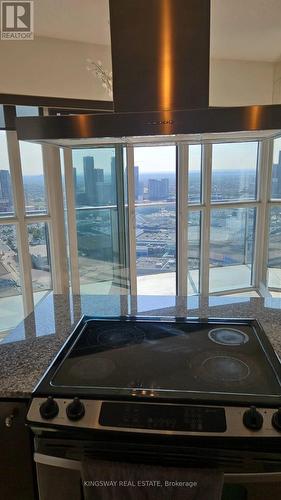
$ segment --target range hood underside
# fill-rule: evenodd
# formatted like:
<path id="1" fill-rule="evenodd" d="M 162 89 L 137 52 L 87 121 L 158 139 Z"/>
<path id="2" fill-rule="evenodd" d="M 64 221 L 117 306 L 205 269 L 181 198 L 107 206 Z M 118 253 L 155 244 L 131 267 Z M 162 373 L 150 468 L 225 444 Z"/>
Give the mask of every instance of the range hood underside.
<path id="1" fill-rule="evenodd" d="M 267 106 L 256 106 L 221 108 L 213 108 L 179 111 L 170 111 L 139 113 L 112 113 L 91 115 L 87 114 L 79 115 L 17 118 L 16 122 L 19 139 L 45 144 L 47 143 L 63 147 L 81 147 L 93 144 L 168 142 L 182 141 L 197 142 L 212 140 L 218 140 L 222 134 L 224 139 L 235 140 L 242 135 L 246 138 L 257 137 L 273 137 L 281 134 L 281 105 L 269 105 Z"/>
<path id="2" fill-rule="evenodd" d="M 249 131 L 226 133 L 196 134 L 185 134 L 161 136 L 142 136 L 115 138 L 110 137 L 83 139 L 64 139 L 33 141 L 29 141 L 43 145 L 52 145 L 56 147 L 75 149 L 83 149 L 101 146 L 108 146 L 120 144 L 127 145 L 143 146 L 156 145 L 172 145 L 176 143 L 191 144 L 201 144 L 226 142 L 251 141 L 266 139 L 272 139 L 281 136 L 281 128 L 278 130 L 255 131 L 257 132 Z"/>

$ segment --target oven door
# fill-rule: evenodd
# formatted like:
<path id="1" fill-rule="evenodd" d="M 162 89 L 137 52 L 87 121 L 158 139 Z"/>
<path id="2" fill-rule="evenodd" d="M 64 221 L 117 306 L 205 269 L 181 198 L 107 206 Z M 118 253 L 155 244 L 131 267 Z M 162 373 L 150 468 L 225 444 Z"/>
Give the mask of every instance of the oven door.
<path id="1" fill-rule="evenodd" d="M 81 473 L 82 463 L 85 458 L 102 459 L 178 466 L 207 468 L 214 467 L 224 471 L 225 483 L 274 482 L 281 482 L 281 463 L 280 442 L 278 438 L 233 438 L 225 439 L 219 438 L 168 436 L 150 436 L 146 441 L 146 435 L 105 432 L 81 432 L 77 430 L 73 432 L 68 431 L 58 431 L 46 432 L 35 436 L 35 451 L 34 458 L 36 462 L 40 495 L 40 500 L 50 499 L 57 500 L 54 495 L 47 497 L 43 495 L 50 483 L 54 485 L 57 481 L 68 486 L 67 493 L 64 498 L 65 489 L 60 493 L 59 500 L 72 500 L 72 494 L 75 490 L 74 500 L 82 498 Z M 62 480 L 64 475 L 66 479 Z"/>
<path id="2" fill-rule="evenodd" d="M 39 500 L 48 500 L 52 497 L 52 500 L 82 500 L 84 499 L 81 475 L 82 462 L 76 460 L 47 455 L 40 453 L 35 453 L 34 458 L 36 465 L 39 494 Z M 249 483 L 281 483 L 281 472 L 245 473 L 241 472 L 239 473 L 228 473 L 224 474 L 224 479 L 225 485 L 249 485 Z M 240 499 L 244 498 L 242 495 L 246 490 L 240 486 L 241 490 L 237 490 L 238 496 L 236 497 Z M 228 499 L 227 490 L 225 486 L 223 498 Z"/>
<path id="3" fill-rule="evenodd" d="M 34 453 L 34 459 L 36 466 L 37 482 L 38 488 L 39 500 L 66 500 L 84 500 L 81 478 L 81 463 L 76 460 L 65 459 L 46 455 L 38 453 Z"/>
<path id="4" fill-rule="evenodd" d="M 50 456 L 39 453 L 34 453 L 34 460 L 36 464 L 37 472 L 41 473 L 45 471 L 46 472 L 52 474 L 56 468 L 62 469 L 66 472 L 68 472 L 67 477 L 71 479 L 71 483 L 75 484 L 76 493 L 79 489 L 78 481 L 80 484 L 81 476 L 82 462 L 76 460 Z M 259 483 L 266 482 L 281 482 L 281 472 L 259 472 L 245 473 L 242 472 L 238 473 L 224 473 L 224 483 L 250 483 L 255 482 Z M 63 483 L 61 473 L 60 471 L 58 474 L 58 480 Z M 71 498 L 68 491 L 65 498 L 71 500 Z M 44 466 L 45 466 L 52 468 L 49 472 Z M 63 496 L 58 496 L 59 500 L 64 500 Z M 51 500 L 56 500 L 53 495 Z M 80 497 L 76 495 L 76 500 Z M 54 479 L 52 475 L 52 480 Z"/>

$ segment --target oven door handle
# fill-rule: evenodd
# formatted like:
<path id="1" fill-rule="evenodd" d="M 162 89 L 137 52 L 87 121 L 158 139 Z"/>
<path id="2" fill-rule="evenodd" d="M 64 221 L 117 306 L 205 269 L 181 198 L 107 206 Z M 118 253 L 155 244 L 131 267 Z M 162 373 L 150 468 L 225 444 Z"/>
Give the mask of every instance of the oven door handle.
<path id="1" fill-rule="evenodd" d="M 279 472 L 274 472 L 240 473 L 224 473 L 224 483 L 248 483 L 253 482 L 257 483 L 262 482 L 281 482 L 281 471 Z M 45 465 L 67 469 L 81 471 L 82 469 L 82 465 L 81 461 L 71 459 L 67 459 L 59 457 L 47 455 L 34 452 L 34 460 L 36 464 L 40 464 Z"/>
<path id="2" fill-rule="evenodd" d="M 34 460 L 36 464 L 40 464 L 45 465 L 62 468 L 72 470 L 76 470 L 81 471 L 81 469 L 82 465 L 80 461 L 71 459 L 67 459 L 35 452 L 34 455 Z"/>

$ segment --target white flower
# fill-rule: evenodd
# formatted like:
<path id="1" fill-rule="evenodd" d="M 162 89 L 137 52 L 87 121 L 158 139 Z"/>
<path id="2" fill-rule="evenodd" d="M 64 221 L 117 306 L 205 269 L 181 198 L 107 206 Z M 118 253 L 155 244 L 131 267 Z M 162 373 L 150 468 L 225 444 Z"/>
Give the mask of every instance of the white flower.
<path id="1" fill-rule="evenodd" d="M 112 72 L 109 72 L 104 69 L 100 60 L 96 62 L 88 58 L 86 60 L 88 64 L 87 63 L 86 69 L 96 76 L 101 81 L 102 85 L 102 87 L 106 89 L 109 95 L 112 96 Z"/>

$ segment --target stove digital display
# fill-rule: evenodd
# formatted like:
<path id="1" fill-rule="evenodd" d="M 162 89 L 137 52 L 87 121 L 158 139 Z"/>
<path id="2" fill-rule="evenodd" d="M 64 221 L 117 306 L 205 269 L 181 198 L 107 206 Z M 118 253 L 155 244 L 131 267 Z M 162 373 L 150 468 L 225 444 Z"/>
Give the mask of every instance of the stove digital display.
<path id="1" fill-rule="evenodd" d="M 225 412 L 224 408 L 220 408 L 180 405 L 173 405 L 142 403 L 126 403 L 104 402 L 102 405 L 99 420 L 100 425 L 109 427 L 130 428 L 135 428 L 155 430 L 183 431 L 192 432 L 226 432 L 226 425 Z"/>

